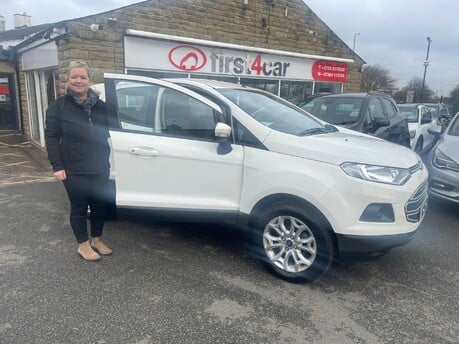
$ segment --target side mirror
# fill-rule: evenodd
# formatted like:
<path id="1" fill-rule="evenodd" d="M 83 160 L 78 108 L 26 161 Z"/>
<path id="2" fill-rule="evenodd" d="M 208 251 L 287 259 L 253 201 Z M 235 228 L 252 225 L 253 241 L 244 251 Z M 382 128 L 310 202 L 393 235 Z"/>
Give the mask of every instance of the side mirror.
<path id="1" fill-rule="evenodd" d="M 436 127 L 428 128 L 428 133 L 434 136 L 435 138 L 439 138 L 442 134 L 442 128 L 439 126 L 434 126 Z"/>
<path id="2" fill-rule="evenodd" d="M 232 150 L 232 145 L 231 147 L 232 142 L 227 139 L 230 137 L 231 133 L 231 127 L 227 124 L 222 122 L 218 122 L 215 128 L 215 137 L 217 142 L 219 142 L 217 149 L 217 154 L 222 155 L 229 154 Z"/>
<path id="3" fill-rule="evenodd" d="M 372 123 L 372 127 L 373 131 L 375 131 L 380 128 L 383 127 L 389 126 L 390 125 L 390 121 L 389 119 L 384 117 L 385 118 L 378 118 L 374 119 Z"/>
<path id="4" fill-rule="evenodd" d="M 226 139 L 226 138 L 230 137 L 231 133 L 231 127 L 227 124 L 222 122 L 218 122 L 216 125 L 215 129 L 214 134 L 216 138 Z"/>

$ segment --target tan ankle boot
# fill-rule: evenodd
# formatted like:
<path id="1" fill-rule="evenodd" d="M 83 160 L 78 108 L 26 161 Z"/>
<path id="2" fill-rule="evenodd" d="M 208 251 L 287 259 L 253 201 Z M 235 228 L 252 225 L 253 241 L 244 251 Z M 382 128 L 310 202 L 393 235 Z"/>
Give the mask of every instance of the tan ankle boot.
<path id="1" fill-rule="evenodd" d="M 97 238 L 92 238 L 91 243 L 91 247 L 95 250 L 101 255 L 110 255 L 112 254 L 112 250 L 102 241 L 100 237 L 95 237 Z"/>
<path id="2" fill-rule="evenodd" d="M 84 259 L 88 261 L 97 261 L 101 259 L 101 257 L 91 246 L 89 242 L 90 241 L 87 241 L 80 244 L 79 245 L 77 249 L 78 254 Z"/>

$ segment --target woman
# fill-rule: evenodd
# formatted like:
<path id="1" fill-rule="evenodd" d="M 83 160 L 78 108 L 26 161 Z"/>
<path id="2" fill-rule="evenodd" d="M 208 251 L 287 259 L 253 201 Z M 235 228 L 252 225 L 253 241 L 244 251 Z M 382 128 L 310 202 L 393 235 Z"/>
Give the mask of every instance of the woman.
<path id="1" fill-rule="evenodd" d="M 101 259 L 101 255 L 109 255 L 113 252 L 101 239 L 105 215 L 105 206 L 108 189 L 109 165 L 108 122 L 105 104 L 98 97 L 90 87 L 91 81 L 89 69 L 87 63 L 80 61 L 72 61 L 69 66 L 67 92 L 50 105 L 46 113 L 46 124 L 45 135 L 47 152 L 56 179 L 63 181 L 71 206 L 70 223 L 78 244 L 77 252 L 84 259 L 90 261 L 96 261 Z M 87 228 L 87 216 L 88 206 L 90 210 L 90 224 L 91 240 L 89 240 Z"/>

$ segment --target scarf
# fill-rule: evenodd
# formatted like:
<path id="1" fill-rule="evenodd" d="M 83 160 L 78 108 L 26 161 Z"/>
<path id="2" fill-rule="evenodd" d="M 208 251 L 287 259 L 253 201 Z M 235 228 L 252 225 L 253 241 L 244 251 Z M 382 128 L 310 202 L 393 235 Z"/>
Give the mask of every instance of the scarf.
<path id="1" fill-rule="evenodd" d="M 70 89 L 67 89 L 67 93 L 71 96 L 74 102 L 79 106 L 86 112 L 88 116 L 91 116 L 92 108 L 97 102 L 99 98 L 98 97 L 94 90 L 90 89 L 88 91 L 86 99 L 81 99 L 74 95 Z"/>

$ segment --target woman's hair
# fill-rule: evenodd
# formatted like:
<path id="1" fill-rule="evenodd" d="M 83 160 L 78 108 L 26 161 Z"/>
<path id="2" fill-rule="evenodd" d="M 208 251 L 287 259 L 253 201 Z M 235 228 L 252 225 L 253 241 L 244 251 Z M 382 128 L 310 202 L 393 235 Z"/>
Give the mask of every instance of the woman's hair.
<path id="1" fill-rule="evenodd" d="M 87 73 L 89 78 L 91 79 L 88 63 L 84 61 L 79 60 L 75 61 L 71 61 L 69 64 L 68 74 L 74 68 L 85 68 L 85 69 Z"/>

